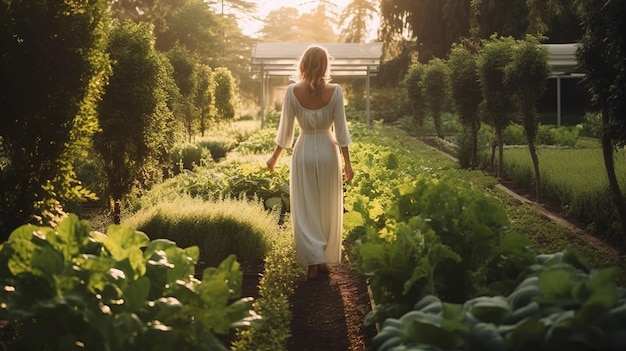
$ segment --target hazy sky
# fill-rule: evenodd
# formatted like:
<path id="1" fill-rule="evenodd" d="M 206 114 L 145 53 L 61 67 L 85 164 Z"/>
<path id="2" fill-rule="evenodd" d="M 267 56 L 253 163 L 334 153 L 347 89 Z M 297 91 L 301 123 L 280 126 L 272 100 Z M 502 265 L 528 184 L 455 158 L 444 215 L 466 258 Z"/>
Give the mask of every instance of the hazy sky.
<path id="1" fill-rule="evenodd" d="M 293 7 L 298 9 L 300 14 L 310 12 L 318 6 L 320 0 L 298 0 L 294 1 L 276 0 L 260 0 L 258 1 L 254 1 L 257 5 L 257 13 L 250 15 L 237 14 L 238 18 L 243 34 L 250 36 L 256 36 L 256 33 L 263 27 L 263 21 L 272 10 L 278 9 L 281 7 Z M 333 0 L 332 3 L 336 5 L 336 10 L 339 15 L 345 7 L 352 0 Z M 375 38 L 378 28 L 378 22 L 376 18 L 373 24 L 368 27 L 370 33 L 369 38 Z M 229 8 L 225 8 L 224 11 L 228 12 Z"/>

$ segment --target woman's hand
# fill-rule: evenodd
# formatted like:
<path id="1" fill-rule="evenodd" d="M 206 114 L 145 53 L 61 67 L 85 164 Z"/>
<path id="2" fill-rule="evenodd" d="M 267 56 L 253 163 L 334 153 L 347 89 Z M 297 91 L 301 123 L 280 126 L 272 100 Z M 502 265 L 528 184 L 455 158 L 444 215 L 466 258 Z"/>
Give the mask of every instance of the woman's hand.
<path id="1" fill-rule="evenodd" d="M 268 168 L 271 172 L 273 172 L 278 159 L 282 151 L 282 149 L 281 147 L 277 145 L 272 155 L 266 162 L 266 164 Z"/>
<path id="2" fill-rule="evenodd" d="M 273 154 L 266 162 L 266 164 L 269 170 L 272 172 L 274 171 L 275 165 L 277 161 L 276 156 L 275 158 Z"/>
<path id="3" fill-rule="evenodd" d="M 349 183 L 352 179 L 354 175 L 354 173 L 353 171 L 350 163 L 347 163 L 344 167 L 345 179 L 345 183 Z"/>

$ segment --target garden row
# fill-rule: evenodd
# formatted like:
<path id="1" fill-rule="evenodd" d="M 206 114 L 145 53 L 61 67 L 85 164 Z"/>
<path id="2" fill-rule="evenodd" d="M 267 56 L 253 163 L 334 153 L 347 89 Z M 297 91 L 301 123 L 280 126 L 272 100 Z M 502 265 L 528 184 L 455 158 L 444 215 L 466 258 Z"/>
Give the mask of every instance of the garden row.
<path id="1" fill-rule="evenodd" d="M 3 289 L 0 295 L 0 319 L 15 321 L 17 333 L 14 343 L 31 348 L 70 349 L 74 344 L 94 349 L 159 349 L 168 345 L 239 350 L 284 350 L 290 334 L 289 299 L 300 275 L 289 233 L 287 156 L 272 174 L 262 165 L 272 149 L 273 130 L 263 129 L 241 143 L 222 162 L 199 164 L 158 185 L 133 202 L 131 214 L 123 221 L 124 227 L 112 226 L 106 236 L 89 231 L 86 223 L 70 218 L 55 228 L 21 227 L 0 250 Z M 355 269 L 367 277 L 377 306 L 365 321 L 384 326 L 375 341 L 378 348 L 415 349 L 467 349 L 483 331 L 496 346 L 506 341 L 510 350 L 528 346 L 517 340 L 534 340 L 539 345 L 571 346 L 566 339 L 571 336 L 604 337 L 624 327 L 610 315 L 621 317 L 624 294 L 614 285 L 616 270 L 591 271 L 571 252 L 544 257 L 527 246 L 536 246 L 528 224 L 536 214 L 521 211 L 494 188 L 495 180 L 476 171 L 457 170 L 455 164 L 393 130 L 390 137 L 386 128 L 351 125 L 355 144 L 351 147 L 356 178 L 346 188 L 345 238 L 354 249 L 347 253 Z M 264 267 L 257 300 L 239 299 L 242 269 L 259 265 Z M 534 301 L 510 303 L 506 298 L 525 277 L 537 276 L 524 284 L 535 285 Z M 521 323 L 510 324 L 510 317 L 523 307 L 533 309 Z M 206 267 L 194 278 L 193 266 Z M 228 327 L 237 327 L 235 336 Z M 522 333 L 530 329 L 532 338 Z"/>
<path id="2" fill-rule="evenodd" d="M 374 340 L 376 350 L 557 350 L 612 350 L 626 347 L 624 336 L 626 309 L 626 294 L 618 285 L 619 269 L 610 267 L 594 270 L 577 254 L 570 250 L 550 255 L 530 247 L 531 243 L 524 230 L 516 231 L 501 203 L 484 194 L 483 185 L 464 181 L 470 172 L 439 168 L 415 158 L 415 150 L 408 150 L 392 140 L 376 137 L 383 142 L 360 139 L 364 145 L 355 147 L 354 158 L 365 162 L 358 162 L 357 177 L 349 187 L 346 199 L 346 227 L 350 239 L 355 241 L 352 261 L 358 271 L 368 277 L 376 306 L 366 319 L 366 324 L 379 323 L 381 330 Z"/>

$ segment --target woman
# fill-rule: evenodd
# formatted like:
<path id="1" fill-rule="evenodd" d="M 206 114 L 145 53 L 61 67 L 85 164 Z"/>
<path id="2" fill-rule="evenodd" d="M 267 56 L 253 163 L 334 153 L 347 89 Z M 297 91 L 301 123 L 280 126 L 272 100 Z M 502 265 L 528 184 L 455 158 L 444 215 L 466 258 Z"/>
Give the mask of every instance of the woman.
<path id="1" fill-rule="evenodd" d="M 307 279 L 316 279 L 319 273 L 329 273 L 328 263 L 339 263 L 341 258 L 342 220 L 343 208 L 342 179 L 340 149 L 344 161 L 345 181 L 349 182 L 353 176 L 348 147 L 352 140 L 347 127 L 342 90 L 338 84 L 330 84 L 330 72 L 329 55 L 325 48 L 318 46 L 311 46 L 305 50 L 299 61 L 296 83 L 289 85 L 286 92 L 276 138 L 276 147 L 266 165 L 272 172 L 282 149 L 291 147 L 293 140 L 295 119 L 298 123 L 300 134 L 293 149 L 290 172 L 290 204 L 294 238 L 298 259 L 308 267 Z"/>

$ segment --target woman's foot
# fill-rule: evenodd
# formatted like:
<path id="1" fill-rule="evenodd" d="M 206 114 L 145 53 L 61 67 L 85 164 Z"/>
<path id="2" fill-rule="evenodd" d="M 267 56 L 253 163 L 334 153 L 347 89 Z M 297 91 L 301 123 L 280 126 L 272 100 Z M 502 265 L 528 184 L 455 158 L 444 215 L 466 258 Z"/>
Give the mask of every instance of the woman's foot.
<path id="1" fill-rule="evenodd" d="M 318 277 L 318 266 L 316 265 L 310 265 L 312 266 L 308 266 L 307 280 L 316 280 Z"/>
<path id="2" fill-rule="evenodd" d="M 327 264 L 325 263 L 321 264 L 318 264 L 317 267 L 318 272 L 322 274 L 329 274 L 330 272 L 330 270 Z"/>

